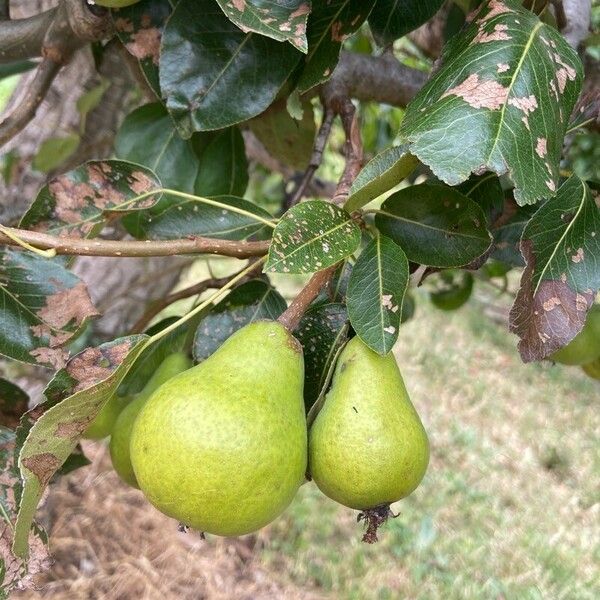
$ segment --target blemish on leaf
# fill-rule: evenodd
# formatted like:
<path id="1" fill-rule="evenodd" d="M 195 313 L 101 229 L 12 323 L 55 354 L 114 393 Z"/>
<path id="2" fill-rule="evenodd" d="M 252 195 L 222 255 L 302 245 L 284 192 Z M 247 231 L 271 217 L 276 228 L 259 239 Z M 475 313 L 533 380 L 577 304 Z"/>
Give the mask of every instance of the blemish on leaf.
<path id="1" fill-rule="evenodd" d="M 504 41 L 512 39 L 511 36 L 506 33 L 508 26 L 505 24 L 497 24 L 492 32 L 487 32 L 481 29 L 474 38 L 471 43 L 486 43 L 496 41 Z"/>
<path id="2" fill-rule="evenodd" d="M 160 30 L 154 27 L 140 29 L 131 36 L 131 41 L 126 44 L 128 51 L 134 56 L 140 60 L 147 59 L 152 59 L 153 64 L 158 66 L 159 62 L 161 34 Z"/>
<path id="3" fill-rule="evenodd" d="M 571 261 L 575 263 L 580 263 L 584 258 L 584 252 L 583 248 L 578 248 L 575 255 L 571 256 Z"/>
<path id="4" fill-rule="evenodd" d="M 35 454 L 22 460 L 22 464 L 38 478 L 42 487 L 46 486 L 52 476 L 59 467 L 61 463 L 55 455 L 47 452 L 45 453 Z"/>
<path id="5" fill-rule="evenodd" d="M 547 153 L 547 139 L 545 138 L 538 137 L 537 139 L 536 152 L 541 158 L 545 157 Z"/>
<path id="6" fill-rule="evenodd" d="M 72 323 L 76 326 L 80 325 L 86 318 L 99 314 L 90 297 L 86 286 L 82 281 L 73 287 L 53 294 L 46 297 L 46 304 L 37 313 L 42 320 L 53 328 L 60 329 Z"/>
<path id="7" fill-rule="evenodd" d="M 506 101 L 508 94 L 508 88 L 493 80 L 479 80 L 479 74 L 475 73 L 470 75 L 465 81 L 444 93 L 441 98 L 453 95 L 463 98 L 469 105 L 475 108 L 487 108 L 491 110 L 499 110 Z"/>

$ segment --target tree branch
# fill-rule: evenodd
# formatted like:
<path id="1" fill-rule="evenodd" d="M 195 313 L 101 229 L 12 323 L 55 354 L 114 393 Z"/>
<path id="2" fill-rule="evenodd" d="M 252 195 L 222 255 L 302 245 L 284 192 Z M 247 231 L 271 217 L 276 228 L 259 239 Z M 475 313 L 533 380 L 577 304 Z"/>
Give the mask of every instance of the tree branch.
<path id="1" fill-rule="evenodd" d="M 0 0 L 0 21 L 7 20 L 11 19 L 10 18 L 10 11 L 9 0 Z"/>
<path id="2" fill-rule="evenodd" d="M 58 255 L 66 255 L 121 257 L 127 256 L 132 257 L 165 256 L 188 254 L 214 254 L 239 258 L 246 258 L 265 255 L 268 251 L 271 241 L 258 241 L 254 242 L 217 239 L 202 237 L 194 237 L 179 239 L 154 241 L 87 239 L 56 237 L 44 233 L 7 227 L 8 232 L 19 239 L 39 249 L 54 249 Z M 18 247 L 19 243 L 0 232 L 0 244 Z"/>
<path id="3" fill-rule="evenodd" d="M 282 313 L 278 319 L 279 322 L 290 331 L 296 329 L 304 313 L 323 288 L 330 282 L 339 264 L 339 263 L 314 274 L 305 286 L 294 299 L 286 310 Z"/>
<path id="4" fill-rule="evenodd" d="M 58 11 L 57 7 L 25 19 L 5 20 L 0 23 L 0 63 L 16 61 L 41 56 L 45 35 L 56 18 Z M 5 7 L 8 8 L 8 2 Z"/>

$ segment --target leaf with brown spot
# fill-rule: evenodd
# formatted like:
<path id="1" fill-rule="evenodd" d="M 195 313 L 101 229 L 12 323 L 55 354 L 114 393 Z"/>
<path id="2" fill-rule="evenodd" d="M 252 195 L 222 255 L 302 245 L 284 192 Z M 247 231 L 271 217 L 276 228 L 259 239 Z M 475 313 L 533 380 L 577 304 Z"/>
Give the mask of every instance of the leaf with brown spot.
<path id="1" fill-rule="evenodd" d="M 66 260 L 61 257 L 49 259 L 22 250 L 6 250 L 0 253 L 0 299 L 3 309 L 0 313 L 0 353 L 13 359 L 59 369 L 64 365 L 68 353 L 63 346 L 77 334 L 89 319 L 99 314 L 91 301 L 86 287 L 81 280 L 66 268 Z"/>
<path id="2" fill-rule="evenodd" d="M 581 87 L 583 69 L 578 55 L 555 29 L 541 21 L 516 0 L 490 0 L 481 5 L 471 22 L 447 44 L 441 66 L 408 106 L 400 128 L 400 136 L 410 144 L 409 150 L 431 169 L 438 178 L 453 186 L 462 183 L 473 173 L 489 170 L 499 175 L 507 173 L 515 185 L 514 197 L 519 205 L 532 204 L 555 194 L 559 179 L 559 165 L 567 124 Z"/>
<path id="3" fill-rule="evenodd" d="M 83 238 L 95 237 L 102 229 L 111 216 L 119 216 L 138 210 L 150 208 L 160 199 L 160 193 L 150 193 L 161 188 L 161 184 L 156 175 L 149 169 L 136 164 L 118 160 L 91 161 L 51 180 L 41 189 L 33 203 L 23 217 L 20 226 L 24 228 L 48 232 L 56 235 Z"/>
<path id="4" fill-rule="evenodd" d="M 523 361 L 527 362 L 544 359 L 573 339 L 582 328 L 588 311 L 600 286 L 600 212 L 587 185 L 574 175 L 559 188 L 556 197 L 546 202 L 533 216 L 524 228 L 521 240 L 521 248 L 526 264 L 518 294 L 510 314 L 510 329 L 520 337 L 519 348 Z"/>

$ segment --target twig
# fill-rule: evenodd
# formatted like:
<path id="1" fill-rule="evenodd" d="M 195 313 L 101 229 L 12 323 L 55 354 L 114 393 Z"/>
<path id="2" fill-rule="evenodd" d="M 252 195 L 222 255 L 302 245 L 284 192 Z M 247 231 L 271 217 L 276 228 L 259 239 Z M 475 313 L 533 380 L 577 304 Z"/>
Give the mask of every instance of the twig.
<path id="1" fill-rule="evenodd" d="M 308 282 L 278 319 L 278 321 L 286 327 L 289 331 L 293 331 L 298 325 L 304 313 L 313 300 L 316 298 L 324 286 L 330 282 L 339 264 L 337 264 L 314 274 Z"/>
<path id="2" fill-rule="evenodd" d="M 0 0 L 0 21 L 5 20 L 9 20 L 10 18 L 10 11 L 9 0 Z"/>
<path id="3" fill-rule="evenodd" d="M 322 161 L 323 152 L 330 135 L 331 129 L 335 115 L 335 113 L 330 107 L 325 107 L 324 111 L 323 120 L 316 136 L 310 161 L 308 166 L 302 178 L 290 198 L 286 202 L 284 207 L 286 210 L 297 204 L 305 194 L 306 190 L 310 183 L 314 174 L 319 167 Z"/>
<path id="4" fill-rule="evenodd" d="M 12 20 L 3 20 L 0 26 L 0 63 L 4 63 L 31 58 L 39 57 L 42 52 L 44 38 L 49 28 L 59 12 L 57 8 L 53 8 L 28 18 Z M 6 11 L 8 14 L 8 2 L 6 2 Z M 8 19 L 5 15 L 2 19 Z"/>
<path id="5" fill-rule="evenodd" d="M 264 255 L 268 252 L 270 241 L 237 241 L 199 237 L 190 237 L 181 239 L 163 240 L 149 240 L 143 241 L 127 240 L 84 239 L 64 237 L 57 237 L 39 232 L 13 228 L 5 228 L 12 236 L 40 249 L 55 249 L 57 254 L 66 255 L 120 257 L 136 257 L 165 256 L 185 254 L 215 254 L 239 258 L 247 258 Z M 0 245 L 20 245 L 5 234 L 0 231 Z"/>
<path id="6" fill-rule="evenodd" d="M 228 276 L 217 278 L 210 278 L 181 290 L 168 295 L 150 304 L 146 311 L 134 325 L 130 333 L 140 333 L 144 331 L 155 316 L 160 313 L 163 309 L 177 301 L 192 296 L 201 294 L 209 289 L 219 289 L 241 273 L 241 271 Z M 245 278 L 248 279 L 255 276 L 255 271 L 248 271 Z M 263 263 L 256 263 L 256 270 L 258 270 Z"/>

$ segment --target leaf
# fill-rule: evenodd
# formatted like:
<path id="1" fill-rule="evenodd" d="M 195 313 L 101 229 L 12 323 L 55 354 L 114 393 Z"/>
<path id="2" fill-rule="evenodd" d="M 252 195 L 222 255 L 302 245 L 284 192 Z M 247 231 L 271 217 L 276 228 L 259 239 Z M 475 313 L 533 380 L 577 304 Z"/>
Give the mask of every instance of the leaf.
<path id="1" fill-rule="evenodd" d="M 435 184 L 422 184 L 402 189 L 389 197 L 383 204 L 381 210 L 376 216 L 375 223 L 380 232 L 389 237 L 401 246 L 410 261 L 436 267 L 449 267 L 466 265 L 486 252 L 490 245 L 491 237 L 486 227 L 486 220 L 483 211 L 475 202 L 449 187 Z"/>
<path id="2" fill-rule="evenodd" d="M 45 140 L 41 143 L 38 151 L 33 158 L 32 167 L 36 170 L 46 173 L 56 169 L 75 153 L 81 141 L 78 134 L 73 133 L 62 137 L 52 137 Z"/>
<path id="3" fill-rule="evenodd" d="M 347 298 L 348 313 L 353 328 L 366 345 L 379 354 L 385 355 L 392 349 L 397 339 L 401 320 L 403 300 L 409 283 L 409 266 L 405 253 L 393 240 L 379 234 L 367 246 L 358 257 L 349 279 Z"/>
<path id="4" fill-rule="evenodd" d="M 520 248 L 527 264 L 522 276 L 520 288 L 510 314 L 510 329 L 520 337 L 519 350 L 524 363 L 544 359 L 573 339 L 584 325 L 587 312 L 593 303 L 600 283 L 600 212 L 587 185 L 574 175 L 560 187 L 555 198 L 548 201 L 537 211 L 523 230 Z"/>
<path id="5" fill-rule="evenodd" d="M 484 212 L 490 225 L 502 214 L 504 206 L 504 193 L 498 177 L 492 173 L 486 173 L 482 175 L 474 175 L 456 188 L 459 192 L 477 202 Z"/>
<path id="6" fill-rule="evenodd" d="M 108 213 L 115 212 L 123 213 L 148 208 L 158 200 L 160 194 L 148 194 L 154 190 L 160 189 L 161 184 L 154 174 L 148 169 L 132 163 L 114 160 L 90 161 L 65 174 L 55 177 L 41 189 L 36 198 L 21 220 L 20 227 L 73 237 L 84 238 L 93 237 L 99 233 L 103 227 Z"/>
<path id="7" fill-rule="evenodd" d="M 310 307 L 303 316 L 294 334 L 303 347 L 305 368 L 304 399 L 307 412 L 314 403 L 323 389 L 329 368 L 340 346 L 344 344 L 347 338 L 348 329 L 347 325 L 348 317 L 345 306 L 340 303 L 328 303 Z"/>
<path id="8" fill-rule="evenodd" d="M 438 71 L 420 91 L 408 107 L 400 128 L 400 135 L 411 144 L 409 150 L 431 169 L 437 177 L 451 185 L 456 185 L 466 180 L 470 174 L 490 170 L 500 175 L 507 172 L 515 185 L 514 198 L 521 205 L 534 203 L 542 198 L 554 195 L 559 177 L 559 162 L 567 123 L 581 87 L 582 67 L 579 57 L 556 30 L 545 24 L 514 0 L 491 0 L 484 4 L 471 23 L 461 34 L 453 39 Z"/>
<path id="9" fill-rule="evenodd" d="M 304 92 L 325 81 L 330 77 L 338 61 L 342 43 L 346 37 L 357 30 L 367 18 L 375 3 L 375 0 L 328 0 L 327 2 L 321 1 L 312 3 L 312 10 L 309 16 L 307 33 L 308 43 L 308 51 L 302 73 L 298 85 L 299 92 Z"/>
<path id="10" fill-rule="evenodd" d="M 369 25 L 374 36 L 379 45 L 386 46 L 419 27 L 435 15 L 443 3 L 443 0 L 377 0 L 369 18 Z"/>
<path id="11" fill-rule="evenodd" d="M 161 97 L 159 78 L 159 70 L 160 44 L 165 24 L 171 13 L 173 4 L 170 0 L 146 0 L 117 10 L 111 11 L 117 34 L 120 40 L 128 51 L 138 60 L 143 73 L 157 97 Z"/>
<path id="12" fill-rule="evenodd" d="M 31 253 L 18 250 L 4 250 L 0 255 L 0 304 L 2 308 L 0 315 L 0 353 L 16 360 L 58 369 L 64 365 L 68 353 L 63 346 L 76 335 L 90 318 L 98 315 L 84 283 L 66 268 L 66 262 L 63 258 L 47 259 Z"/>
<path id="13" fill-rule="evenodd" d="M 79 127 L 79 131 L 83 135 L 86 128 L 86 122 L 88 114 L 93 110 L 98 107 L 106 91 L 111 87 L 112 83 L 109 79 L 101 78 L 100 83 L 84 93 L 80 96 L 76 103 L 77 111 L 79 112 L 81 119 Z"/>
<path id="14" fill-rule="evenodd" d="M 29 395 L 17 385 L 0 376 L 0 425 L 14 429 L 18 426 L 21 417 L 28 409 Z"/>
<path id="15" fill-rule="evenodd" d="M 243 196 L 246 190 L 249 178 L 248 173 L 248 164 L 245 151 L 244 139 L 238 127 L 230 127 L 213 135 L 208 133 L 212 138 L 203 150 L 200 158 L 197 176 L 194 185 L 194 193 L 201 196 L 208 197 L 226 195 Z"/>
<path id="16" fill-rule="evenodd" d="M 51 477 L 67 459 L 75 448 L 80 436 L 116 389 L 123 377 L 146 345 L 147 336 L 130 336 L 112 341 L 95 348 L 89 348 L 71 358 L 64 369 L 58 372 L 49 386 L 47 396 L 56 396 L 61 400 L 39 417 L 31 429 L 20 452 L 19 465 L 24 485 L 15 531 L 13 551 L 17 557 L 26 558 L 28 553 L 28 540 L 30 528 L 37 505 Z"/>
<path id="17" fill-rule="evenodd" d="M 256 320 L 265 319 L 276 319 L 287 307 L 285 299 L 266 281 L 259 279 L 253 279 L 235 288 L 228 297 L 216 305 L 202 320 L 196 332 L 193 349 L 194 357 L 197 362 L 203 361 L 216 351 L 230 336 L 242 327 Z"/>
<path id="18" fill-rule="evenodd" d="M 284 163 L 298 170 L 305 170 L 309 163 L 312 153 L 316 130 L 312 106 L 309 101 L 305 100 L 301 103 L 303 117 L 299 122 L 291 116 L 284 105 L 276 103 L 259 116 L 248 122 L 249 127 L 266 149 L 270 155 L 276 157 Z"/>
<path id="19" fill-rule="evenodd" d="M 303 202 L 293 207 L 284 214 L 274 230 L 265 271 L 291 273 L 309 273 L 324 269 L 351 255 L 359 247 L 361 235 L 360 230 L 347 212 L 330 203 L 318 200 Z"/>
<path id="20" fill-rule="evenodd" d="M 28 60 L 21 61 L 15 61 L 0 65 L 0 80 L 16 75 L 29 71 L 33 69 L 37 66 L 36 62 Z"/>
<path id="21" fill-rule="evenodd" d="M 229 19 L 245 32 L 252 31 L 279 41 L 288 41 L 300 51 L 306 53 L 308 44 L 306 37 L 306 23 L 310 8 L 310 2 L 303 0 L 278 0 L 274 1 L 260 0 L 217 0 L 218 4 Z"/>
<path id="22" fill-rule="evenodd" d="M 180 137 L 171 118 L 162 104 L 152 103 L 139 107 L 126 116 L 117 134 L 115 141 L 115 154 L 119 158 L 143 165 L 156 174 L 164 187 L 192 193 L 198 170 L 199 162 L 191 142 Z"/>
<path id="23" fill-rule="evenodd" d="M 507 264 L 519 267 L 526 266 L 520 251 L 520 242 L 522 233 L 524 228 L 538 208 L 534 206 L 524 206 L 518 208 L 515 214 L 505 223 L 491 230 L 494 239 L 493 248 L 491 256 L 497 260 Z"/>
<path id="24" fill-rule="evenodd" d="M 230 196 L 221 196 L 213 199 L 219 202 L 220 206 L 212 206 L 195 199 L 177 199 L 163 210 L 144 211 L 128 217 L 124 223 L 131 234 L 141 239 L 171 239 L 189 236 L 200 236 L 234 240 L 242 240 L 259 233 L 265 226 L 261 219 L 272 219 L 271 215 L 262 208 L 247 200 Z M 227 210 L 227 205 L 241 209 L 251 214 L 245 215 Z M 251 217 L 256 214 L 259 219 Z"/>
<path id="25" fill-rule="evenodd" d="M 397 185 L 412 173 L 419 163 L 418 159 L 409 153 L 406 145 L 395 147 L 390 147 L 377 155 L 365 165 L 356 178 L 350 190 L 350 194 L 344 207 L 349 213 L 359 209 Z"/>
<path id="26" fill-rule="evenodd" d="M 167 107 L 183 137 L 188 137 L 195 131 L 220 129 L 246 120 L 259 114 L 269 106 L 300 60 L 301 54 L 289 44 L 278 42 L 252 32 L 245 34 L 232 24 L 212 0 L 181 0 L 177 5 L 163 33 L 160 69 L 160 83 Z"/>

